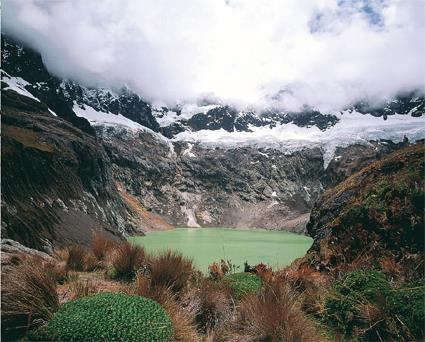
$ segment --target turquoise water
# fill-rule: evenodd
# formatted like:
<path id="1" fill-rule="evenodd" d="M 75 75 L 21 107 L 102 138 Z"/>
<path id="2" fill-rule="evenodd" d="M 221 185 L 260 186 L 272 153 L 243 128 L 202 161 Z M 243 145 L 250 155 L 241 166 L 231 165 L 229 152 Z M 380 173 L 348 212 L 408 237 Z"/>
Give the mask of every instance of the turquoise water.
<path id="1" fill-rule="evenodd" d="M 293 260 L 304 255 L 313 242 L 310 237 L 287 232 L 260 230 L 240 230 L 225 228 L 179 228 L 174 230 L 153 232 L 143 236 L 128 238 L 134 243 L 142 245 L 150 253 L 154 254 L 167 249 L 180 251 L 185 255 L 194 259 L 196 266 L 203 272 L 207 272 L 208 266 L 213 262 L 222 259 L 231 260 L 233 264 L 239 265 L 241 271 L 246 260 L 251 266 L 261 262 L 271 265 L 274 269 L 283 267 L 290 264 Z"/>

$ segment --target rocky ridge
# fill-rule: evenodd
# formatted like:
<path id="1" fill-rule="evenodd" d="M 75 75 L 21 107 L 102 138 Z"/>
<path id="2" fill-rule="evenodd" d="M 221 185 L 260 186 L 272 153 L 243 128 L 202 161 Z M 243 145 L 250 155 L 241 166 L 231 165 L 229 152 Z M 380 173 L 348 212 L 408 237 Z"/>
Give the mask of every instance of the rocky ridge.
<path id="1" fill-rule="evenodd" d="M 307 228 L 308 234 L 314 238 L 314 243 L 304 259 L 319 269 L 334 272 L 352 266 L 357 268 L 362 265 L 375 263 L 384 258 L 390 258 L 410 272 L 416 272 L 416 276 L 423 277 L 424 247 L 424 202 L 425 184 L 423 176 L 425 169 L 424 155 L 425 151 L 424 141 L 398 150 L 362 169 L 334 187 L 325 192 L 313 208 Z"/>

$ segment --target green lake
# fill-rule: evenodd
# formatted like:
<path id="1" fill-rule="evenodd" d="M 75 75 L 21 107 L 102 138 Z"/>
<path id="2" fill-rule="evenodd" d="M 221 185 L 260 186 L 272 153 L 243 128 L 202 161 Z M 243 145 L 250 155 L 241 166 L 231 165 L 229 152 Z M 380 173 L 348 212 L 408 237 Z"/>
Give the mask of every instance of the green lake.
<path id="1" fill-rule="evenodd" d="M 255 265 L 261 262 L 271 265 L 274 269 L 283 267 L 290 264 L 293 260 L 304 255 L 313 242 L 310 237 L 282 231 L 254 230 L 241 230 L 226 228 L 180 228 L 167 231 L 151 232 L 145 236 L 131 237 L 129 240 L 144 247 L 150 253 L 154 254 L 167 249 L 180 251 L 186 256 L 193 258 L 198 269 L 207 273 L 208 265 L 221 259 L 231 260 L 232 264 L 239 265 L 242 272 L 244 262 L 248 261 L 249 265 Z"/>

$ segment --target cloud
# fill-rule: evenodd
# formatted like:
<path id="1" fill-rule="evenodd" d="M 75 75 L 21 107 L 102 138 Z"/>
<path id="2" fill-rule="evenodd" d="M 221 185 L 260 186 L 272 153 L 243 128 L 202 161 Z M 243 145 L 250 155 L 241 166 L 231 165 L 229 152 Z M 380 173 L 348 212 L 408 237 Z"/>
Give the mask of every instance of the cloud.
<path id="1" fill-rule="evenodd" d="M 325 110 L 340 108 L 359 98 L 365 97 L 380 99 L 391 96 L 401 90 L 425 87 L 425 0 L 225 0 L 121 0 L 88 1 L 84 0 L 3 0 L 2 24 L 4 32 L 25 42 L 40 51 L 47 66 L 52 72 L 90 85 L 119 86 L 125 83 L 148 99 L 169 104 L 193 100 L 207 94 L 235 104 L 246 106 L 278 106 L 292 110 L 306 104 Z"/>

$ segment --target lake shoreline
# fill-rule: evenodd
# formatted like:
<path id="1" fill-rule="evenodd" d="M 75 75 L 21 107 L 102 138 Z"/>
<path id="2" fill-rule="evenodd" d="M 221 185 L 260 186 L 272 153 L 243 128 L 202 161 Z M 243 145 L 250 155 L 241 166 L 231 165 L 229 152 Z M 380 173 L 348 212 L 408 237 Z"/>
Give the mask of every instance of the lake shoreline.
<path id="1" fill-rule="evenodd" d="M 229 260 L 242 269 L 245 261 L 252 265 L 264 263 L 276 269 L 287 266 L 295 259 L 304 256 L 311 245 L 313 240 L 308 236 L 296 234 L 292 232 L 260 229 L 210 228 L 197 228 L 181 227 L 172 230 L 152 232 L 144 236 L 137 236 L 129 237 L 128 240 L 144 247 L 148 253 L 157 254 L 167 250 L 175 251 L 193 259 L 198 269 L 205 273 L 209 265 L 222 259 Z"/>

